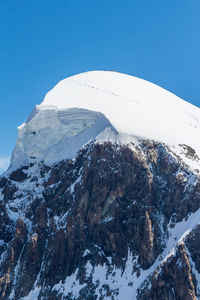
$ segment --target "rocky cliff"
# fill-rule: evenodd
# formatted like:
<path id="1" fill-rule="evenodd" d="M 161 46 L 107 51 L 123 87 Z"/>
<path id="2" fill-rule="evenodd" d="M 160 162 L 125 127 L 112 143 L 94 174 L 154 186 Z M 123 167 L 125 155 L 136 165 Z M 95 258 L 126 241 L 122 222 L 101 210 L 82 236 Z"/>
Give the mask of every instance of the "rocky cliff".
<path id="1" fill-rule="evenodd" d="M 200 178 L 194 174 L 163 144 L 144 140 L 139 145 L 121 146 L 109 143 L 97 144 L 91 143 L 81 150 L 75 160 L 66 160 L 49 168 L 42 163 L 27 165 L 10 173 L 9 177 L 2 177 L 0 182 L 1 192 L 1 213 L 0 217 L 1 231 L 1 267 L 0 290 L 1 299 L 198 299 L 199 293 L 199 226 L 193 220 L 199 218 L 200 198 Z"/>

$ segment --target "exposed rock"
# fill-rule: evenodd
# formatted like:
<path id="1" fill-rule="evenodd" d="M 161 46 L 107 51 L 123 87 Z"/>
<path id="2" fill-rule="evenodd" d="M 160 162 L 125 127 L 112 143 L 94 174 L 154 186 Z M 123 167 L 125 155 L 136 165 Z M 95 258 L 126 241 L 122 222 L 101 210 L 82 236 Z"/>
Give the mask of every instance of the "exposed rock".
<path id="1" fill-rule="evenodd" d="M 198 176 L 193 174 L 165 145 L 146 140 L 137 145 L 122 146 L 110 143 L 98 144 L 90 143 L 81 150 L 75 160 L 64 161 L 50 168 L 41 163 L 18 170 L 8 178 L 1 178 L 0 183 L 2 198 L 0 204 L 2 213 L 0 217 L 0 237 L 3 241 L 0 250 L 2 257 L 0 273 L 0 298 L 18 300 L 35 292 L 35 299 L 118 299 L 120 292 L 119 278 L 125 280 L 127 289 L 134 294 L 139 287 L 137 299 L 197 299 L 197 285 L 187 253 L 188 250 L 199 273 L 200 271 L 199 230 L 194 231 L 189 235 L 185 244 L 178 245 L 175 254 L 170 256 L 163 264 L 157 264 L 158 270 L 153 267 L 165 249 L 169 235 L 169 228 L 173 229 L 176 224 L 200 208 L 200 182 Z M 152 276 L 144 278 L 144 282 L 151 282 L 151 289 L 147 283 L 136 286 L 137 280 L 142 282 L 143 274 L 147 274 L 151 267 L 154 272 Z M 94 276 L 99 267 L 102 271 L 104 282 Z M 190 184 L 191 178 L 195 178 L 195 184 Z M 25 177 L 20 175 L 23 170 Z"/>

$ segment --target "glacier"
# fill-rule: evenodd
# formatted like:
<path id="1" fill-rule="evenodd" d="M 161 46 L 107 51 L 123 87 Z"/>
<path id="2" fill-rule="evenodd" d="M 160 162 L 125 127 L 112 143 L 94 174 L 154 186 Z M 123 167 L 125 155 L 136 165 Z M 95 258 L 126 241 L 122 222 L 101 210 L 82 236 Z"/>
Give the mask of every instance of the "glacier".
<path id="1" fill-rule="evenodd" d="M 20 126 L 16 146 L 13 152 L 11 160 L 10 170 L 15 169 L 27 162 L 34 160 L 43 160 L 47 164 L 51 164 L 66 159 L 75 157 L 78 150 L 92 139 L 98 139 L 99 135 L 101 140 L 114 140 L 124 144 L 130 143 L 138 139 L 146 139 L 153 140 L 165 143 L 181 155 L 182 149 L 178 149 L 180 145 L 187 145 L 193 148 L 197 155 L 200 156 L 199 135 L 200 137 L 200 109 L 158 86 L 142 79 L 116 72 L 106 71 L 90 71 L 73 76 L 63 80 L 56 85 L 45 97 L 41 104 L 37 105 L 25 123 Z"/>
<path id="2" fill-rule="evenodd" d="M 40 160 L 45 161 L 46 164 L 51 164 L 64 159 L 72 159 L 81 147 L 96 137 L 106 128 L 110 128 L 115 133 L 116 131 L 108 120 L 103 114 L 85 109 L 77 108 L 64 109 L 60 110 L 55 107 L 45 107 L 45 109 L 40 109 L 40 107 L 36 107 L 26 122 L 19 127 L 19 132 L 16 146 L 13 152 L 10 169 L 14 169 L 31 161 Z"/>

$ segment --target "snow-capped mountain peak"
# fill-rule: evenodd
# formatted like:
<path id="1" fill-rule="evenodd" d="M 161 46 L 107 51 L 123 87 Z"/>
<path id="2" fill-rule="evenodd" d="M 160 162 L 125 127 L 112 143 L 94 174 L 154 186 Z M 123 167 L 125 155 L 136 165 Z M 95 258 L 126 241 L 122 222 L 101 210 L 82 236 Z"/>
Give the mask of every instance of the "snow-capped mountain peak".
<path id="1" fill-rule="evenodd" d="M 111 127 L 114 132 L 119 132 L 121 141 L 131 142 L 135 137 L 155 140 L 171 145 L 186 144 L 193 148 L 199 156 L 200 150 L 198 141 L 200 134 L 200 109 L 187 102 L 158 86 L 147 81 L 131 76 L 115 72 L 105 71 L 92 71 L 73 76 L 63 80 L 56 85 L 45 97 L 43 102 L 35 108 L 28 120 L 19 128 L 17 144 L 13 153 L 11 164 L 12 167 L 17 167 L 22 163 L 31 158 L 36 158 L 51 163 L 56 162 L 65 158 L 72 158 L 82 146 L 90 140 L 95 138 L 107 127 Z M 105 139 L 110 139 L 107 134 Z"/>
<path id="2" fill-rule="evenodd" d="M 118 73 L 97 71 L 80 74 L 62 81 L 47 94 L 42 104 L 36 106 L 26 121 L 19 128 L 18 140 L 13 153 L 11 167 L 0 178 L 0 298 L 14 300 L 64 299 L 75 300 L 111 300 L 182 299 L 193 300 L 200 299 L 200 255 L 199 251 L 200 229 L 200 163 L 198 142 L 200 118 L 199 109 L 157 86 L 143 80 Z"/>

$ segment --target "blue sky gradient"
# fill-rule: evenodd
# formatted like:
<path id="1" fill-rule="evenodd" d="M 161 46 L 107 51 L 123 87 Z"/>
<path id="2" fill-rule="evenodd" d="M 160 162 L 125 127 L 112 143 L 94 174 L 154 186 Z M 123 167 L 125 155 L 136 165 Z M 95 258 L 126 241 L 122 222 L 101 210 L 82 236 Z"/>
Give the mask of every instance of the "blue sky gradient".
<path id="1" fill-rule="evenodd" d="M 5 162 L 10 155 L 15 144 L 17 133 L 17 128 L 27 117 L 35 105 L 40 103 L 48 91 L 60 80 L 74 74 L 90 70 L 114 70 L 143 78 L 159 85 L 197 106 L 200 106 L 200 92 L 199 88 L 200 72 L 200 0 L 169 0 L 165 1 L 155 0 L 60 0 L 0 0 L 0 89 L 1 93 L 0 102 L 0 173 L 5 167 Z"/>

